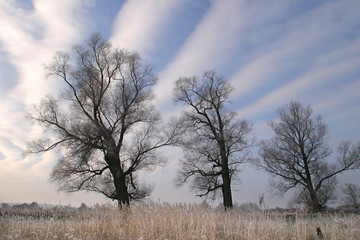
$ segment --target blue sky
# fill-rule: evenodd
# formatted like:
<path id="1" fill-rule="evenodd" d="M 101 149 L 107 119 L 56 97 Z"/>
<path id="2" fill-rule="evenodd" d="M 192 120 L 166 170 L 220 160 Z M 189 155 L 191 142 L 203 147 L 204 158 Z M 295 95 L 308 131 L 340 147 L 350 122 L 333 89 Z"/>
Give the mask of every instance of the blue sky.
<path id="1" fill-rule="evenodd" d="M 244 118 L 254 123 L 254 134 L 257 139 L 271 138 L 272 133 L 266 121 L 276 118 L 275 109 L 294 99 L 313 106 L 315 113 L 323 116 L 329 130 L 329 144 L 336 150 L 337 143 L 346 139 L 360 141 L 360 2 L 356 0 L 342 1 L 310 1 L 294 0 L 290 1 L 202 0 L 129 0 L 125 1 L 105 0 L 0 0 L 0 170 L 0 202 L 29 202 L 75 204 L 84 203 L 104 203 L 105 199 L 98 195 L 79 193 L 70 195 L 56 192 L 56 186 L 48 182 L 48 176 L 55 163 L 56 152 L 22 158 L 27 141 L 41 134 L 41 129 L 28 123 L 25 118 L 27 110 L 47 94 L 57 94 L 62 85 L 45 77 L 43 65 L 50 62 L 55 52 L 59 50 L 68 51 L 73 44 L 80 43 L 94 32 L 99 32 L 115 46 L 140 52 L 145 62 L 153 64 L 160 79 L 154 90 L 157 96 L 156 106 L 165 119 L 180 112 L 180 108 L 172 103 L 172 90 L 174 81 L 181 76 L 190 76 L 211 69 L 223 76 L 235 87 L 230 108 Z M 153 199 L 164 201 L 202 201 L 186 188 L 174 189 L 173 180 L 181 150 L 167 147 L 163 152 L 168 159 L 168 165 L 153 172 L 141 173 L 141 179 L 155 183 Z M 242 183 L 234 194 L 234 201 L 241 203 L 249 201 L 257 202 L 259 195 L 265 192 L 265 201 L 271 206 L 285 206 L 290 196 L 280 199 L 272 197 L 268 190 L 269 176 L 247 166 L 239 176 Z M 340 176 L 340 182 L 360 182 L 360 172 L 351 172 Z"/>

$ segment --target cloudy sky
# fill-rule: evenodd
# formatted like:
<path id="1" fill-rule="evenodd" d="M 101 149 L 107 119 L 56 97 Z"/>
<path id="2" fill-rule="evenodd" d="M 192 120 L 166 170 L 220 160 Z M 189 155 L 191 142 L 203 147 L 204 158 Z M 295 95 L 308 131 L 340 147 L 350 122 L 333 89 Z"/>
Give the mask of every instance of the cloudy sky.
<path id="1" fill-rule="evenodd" d="M 181 76 L 200 74 L 205 70 L 213 69 L 223 76 L 235 87 L 232 98 L 231 110 L 238 112 L 239 116 L 254 123 L 254 134 L 257 139 L 271 138 L 272 133 L 266 121 L 276 118 L 275 109 L 294 99 L 313 107 L 315 113 L 323 116 L 329 130 L 329 143 L 335 150 L 338 143 L 345 139 L 360 141 L 360 0 L 350 1 L 254 0 L 111 0 L 0 0 L 0 202 L 28 202 L 73 204 L 77 205 L 82 202 L 89 204 L 107 202 L 103 197 L 88 193 L 66 194 L 57 192 L 55 185 L 48 182 L 49 174 L 55 163 L 55 152 L 39 156 L 23 157 L 26 142 L 42 133 L 40 128 L 30 125 L 25 116 L 30 107 L 47 94 L 58 94 L 59 86 L 55 81 L 45 78 L 43 65 L 50 62 L 56 50 L 68 51 L 72 45 L 83 42 L 92 32 L 99 32 L 115 46 L 140 52 L 145 62 L 154 65 L 160 81 L 154 90 L 157 96 L 156 106 L 165 118 L 178 112 L 178 106 L 173 105 L 171 91 L 174 81 Z M 142 173 L 142 179 L 156 184 L 152 199 L 172 202 L 181 201 L 200 202 L 188 188 L 174 189 L 173 180 L 181 153 L 178 149 L 168 148 L 164 153 L 168 159 L 167 166 L 154 172 Z M 242 182 L 236 189 L 233 200 L 239 203 L 250 201 L 257 202 L 259 195 L 265 192 L 265 201 L 271 206 L 285 206 L 290 196 L 283 199 L 273 198 L 268 191 L 269 176 L 247 166 L 239 176 Z M 360 172 L 351 172 L 340 177 L 340 182 L 360 182 Z"/>

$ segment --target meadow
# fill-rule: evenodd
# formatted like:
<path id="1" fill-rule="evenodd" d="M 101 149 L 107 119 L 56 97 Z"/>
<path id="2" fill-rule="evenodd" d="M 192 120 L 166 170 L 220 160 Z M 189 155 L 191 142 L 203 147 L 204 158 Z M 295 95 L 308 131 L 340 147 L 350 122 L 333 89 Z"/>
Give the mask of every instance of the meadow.
<path id="1" fill-rule="evenodd" d="M 258 210 L 244 211 L 237 209 L 226 212 L 219 208 L 213 208 L 208 206 L 193 204 L 178 204 L 152 203 L 137 203 L 126 209 L 120 210 L 113 206 L 98 206 L 81 211 L 77 210 L 55 209 L 32 211 L 1 211 L 0 220 L 0 239 L 58 239 L 71 240 L 110 239 L 158 240 L 173 239 L 199 239 L 203 240 L 210 239 L 245 239 L 254 240 L 265 239 L 269 240 L 292 239 L 306 240 L 319 239 L 348 239 L 360 239 L 360 215 L 348 213 L 334 213 L 310 214 L 305 211 L 283 212 L 268 210 L 264 211 Z M 317 232 L 317 228 L 321 229 L 322 237 Z"/>

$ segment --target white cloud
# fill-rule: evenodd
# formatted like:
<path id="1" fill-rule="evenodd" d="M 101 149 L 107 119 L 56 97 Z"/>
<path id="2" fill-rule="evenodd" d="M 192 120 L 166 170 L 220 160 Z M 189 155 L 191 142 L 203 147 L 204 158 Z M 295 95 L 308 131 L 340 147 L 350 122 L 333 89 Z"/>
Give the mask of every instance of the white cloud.
<path id="1" fill-rule="evenodd" d="M 171 62 L 159 74 L 160 81 L 155 90 L 163 115 L 170 112 L 173 84 L 178 77 L 200 74 L 205 70 L 212 69 L 228 78 L 235 87 L 233 102 L 238 109 L 239 117 L 255 121 L 255 133 L 258 138 L 271 136 L 271 130 L 265 123 L 275 113 L 275 109 L 292 99 L 313 105 L 315 112 L 322 114 L 327 122 L 336 127 L 333 132 L 336 136 L 345 135 L 356 138 L 359 115 L 359 81 L 360 57 L 359 15 L 360 1 L 340 1 L 322 2 L 314 4 L 283 1 L 261 1 L 211 0 L 209 9 L 199 11 L 203 16 L 186 22 L 197 24 L 184 43 L 172 44 L 171 48 L 180 47 L 178 51 Z M 53 162 L 55 152 L 47 155 L 21 158 L 27 140 L 40 134 L 39 128 L 31 126 L 24 118 L 27 109 L 32 103 L 36 103 L 48 92 L 56 93 L 60 86 L 56 81 L 45 80 L 43 64 L 49 62 L 56 50 L 67 50 L 72 45 L 85 38 L 88 31 L 99 31 L 87 27 L 97 25 L 90 23 L 97 20 L 86 14 L 86 6 L 94 2 L 83 0 L 32 0 L 33 7 L 24 8 L 21 0 L 0 0 L 0 18 L 2 30 L 0 34 L 0 63 L 5 62 L 1 70 L 12 64 L 17 74 L 2 73 L 0 77 L 6 76 L 6 91 L 1 89 L 0 106 L 0 167 L 3 171 L 0 180 L 14 188 L 21 185 L 10 185 L 9 179 L 15 179 L 19 182 L 29 181 L 28 187 L 33 183 L 46 180 Z M 179 23 L 174 24 L 175 19 L 180 19 L 185 9 L 178 11 L 178 7 L 188 6 L 192 1 L 160 0 L 153 1 L 139 0 L 127 0 L 119 11 L 112 27 L 113 36 L 111 40 L 115 46 L 139 51 L 148 60 L 161 46 L 163 53 L 167 51 L 166 41 L 158 41 L 173 25 L 184 27 Z M 180 195 L 180 191 L 173 189 L 170 182 L 176 167 L 176 159 L 164 169 L 145 174 L 160 183 L 155 193 L 170 202 L 172 197 L 167 195 L 168 189 Z M 183 31 L 179 31 L 176 41 L 184 38 Z M 243 109 L 236 103 L 245 100 Z M 207 3 L 201 2 L 201 7 L 208 7 Z M 1 189 L 0 195 L 6 194 L 6 190 Z M 166 53 L 168 58 L 174 48 Z M 23 178 L 17 178 L 22 172 Z"/>
<path id="2" fill-rule="evenodd" d="M 352 34 L 354 17 L 358 15 L 356 7 L 349 10 L 351 3 L 335 2 L 336 3 L 322 5 L 308 12 L 292 17 L 280 23 L 276 23 L 277 15 L 273 15 L 269 20 L 270 23 L 264 27 L 257 30 L 256 34 L 266 39 L 266 35 L 261 32 L 267 33 L 267 28 L 278 27 L 275 31 L 279 35 L 271 37 L 271 41 L 258 41 L 263 43 L 257 46 L 254 51 L 250 52 L 246 65 L 240 67 L 230 80 L 235 87 L 234 95 L 239 95 L 256 91 L 264 87 L 270 88 L 272 84 L 276 86 L 280 83 L 286 81 L 292 81 L 291 77 L 297 74 L 302 74 L 307 71 L 316 70 L 315 66 L 334 64 L 355 56 L 358 56 L 360 39 L 349 39 L 344 34 Z M 246 35 L 244 31 L 242 35 Z"/>
<path id="3" fill-rule="evenodd" d="M 247 35 L 242 35 L 244 29 L 247 29 L 254 25 L 261 25 L 274 15 L 281 14 L 283 11 L 282 2 L 272 3 L 265 3 L 265 5 L 252 4 L 245 1 L 227 0 L 225 1 L 212 1 L 209 10 L 198 25 L 194 31 L 188 38 L 172 62 L 159 74 L 160 82 L 156 90 L 158 98 L 158 104 L 163 105 L 168 104 L 171 100 L 173 84 L 177 78 L 201 73 L 206 70 L 220 70 L 234 64 L 233 60 L 238 58 L 235 55 L 241 54 L 238 49 L 241 48 L 241 43 L 246 42 L 248 37 Z M 262 11 L 265 9 L 271 9 L 275 11 Z M 260 19 L 258 16 L 259 13 L 263 13 Z"/>
<path id="4" fill-rule="evenodd" d="M 214 68 L 225 56 L 228 52 L 232 45 L 232 41 L 236 40 L 236 32 L 240 25 L 240 23 L 234 19 L 232 19 L 239 15 L 236 14 L 239 2 L 237 1 L 225 1 L 227 2 L 213 1 L 210 9 L 206 14 L 200 23 L 189 37 L 186 42 L 177 54 L 175 58 L 159 75 L 160 81 L 156 89 L 158 100 L 160 104 L 165 104 L 171 101 L 171 90 L 176 79 L 181 76 L 187 76 L 195 74 L 199 74 L 205 70 Z M 228 44 L 224 44 L 224 39 L 228 39 Z"/>
<path id="5" fill-rule="evenodd" d="M 18 96 L 22 96 L 21 100 L 26 104 L 30 104 L 38 101 L 44 94 L 44 89 L 50 90 L 59 88 L 54 82 L 45 81 L 43 64 L 50 61 L 56 50 L 63 50 L 74 44 L 76 40 L 80 38 L 83 27 L 81 10 L 75 10 L 81 7 L 81 1 L 52 1 L 36 0 L 34 3 L 34 11 L 18 9 L 16 4 L 5 3 L 0 13 L 1 19 L 5 22 L 3 30 L 0 33 L 0 41 L 8 55 L 11 62 L 16 68 L 19 75 L 19 84 L 7 95 L 19 100 Z"/>
<path id="6" fill-rule="evenodd" d="M 115 47 L 119 47 L 137 51 L 146 57 L 148 51 L 154 46 L 157 36 L 167 25 L 168 19 L 177 6 L 181 4 L 180 1 L 172 0 L 156 0 L 152 1 L 142 0 L 129 0 L 124 3 L 114 22 L 113 29 L 113 35 L 110 40 Z"/>
<path id="7" fill-rule="evenodd" d="M 320 101 L 313 105 L 313 107 L 316 111 L 327 112 L 332 112 L 333 115 L 337 115 L 337 111 L 333 111 L 336 109 L 338 110 L 344 106 L 346 106 L 358 103 L 360 100 L 359 90 L 360 88 L 360 78 L 355 81 L 350 83 L 346 83 L 336 88 L 334 88 L 325 93 L 319 93 L 319 98 L 323 99 L 323 101 Z M 354 61 L 359 60 L 359 58 L 355 58 Z"/>
<path id="8" fill-rule="evenodd" d="M 0 45 L 2 52 L 6 54 L 6 59 L 14 66 L 17 79 L 4 79 L 4 81 L 12 82 L 9 91 L 4 93 L 0 101 L 0 117 L 2 121 L 0 128 L 0 151 L 4 157 L 0 162 L 2 180 L 7 179 L 16 179 L 16 181 L 29 181 L 36 178 L 47 178 L 50 164 L 54 157 L 34 156 L 23 158 L 26 142 L 40 133 L 39 129 L 30 125 L 25 118 L 26 112 L 31 105 L 39 102 L 44 95 L 57 92 L 59 88 L 59 82 L 45 80 L 43 64 L 48 63 L 51 59 L 56 50 L 65 50 L 78 39 L 83 38 L 81 33 L 85 28 L 82 6 L 82 1 L 75 1 L 71 0 L 61 1 L 33 0 L 33 8 L 26 9 L 17 1 L 0 1 L 0 20 L 2 24 L 2 31 L 0 31 Z"/>
<path id="9" fill-rule="evenodd" d="M 317 102 L 317 103 L 313 105 L 314 112 L 321 114 L 324 118 L 325 121 L 329 126 L 330 133 L 332 138 L 337 141 L 348 139 L 358 141 L 358 133 L 353 129 L 357 129 L 359 125 L 360 113 L 360 104 L 359 106 L 360 98 L 359 92 L 360 86 L 360 78 L 355 81 L 348 84 L 343 84 L 343 85 L 333 89 L 325 94 L 321 94 L 317 97 L 322 100 Z"/>
<path id="10" fill-rule="evenodd" d="M 239 115 L 245 118 L 248 118 L 268 113 L 278 107 L 292 100 L 298 100 L 303 101 L 307 104 L 317 101 L 323 101 L 317 98 L 317 91 L 322 92 L 326 88 L 328 83 L 341 79 L 342 74 L 355 68 L 359 68 L 360 56 L 352 59 L 322 68 L 317 69 L 307 73 L 299 78 L 293 81 L 287 83 L 281 87 L 273 90 L 247 107 L 238 111 Z"/>
<path id="11" fill-rule="evenodd" d="M 352 8 L 350 2 L 337 1 L 333 3 L 323 4 L 300 15 L 289 16 L 287 21 L 281 23 L 278 31 L 279 35 L 260 45 L 250 55 L 250 61 L 245 66 L 241 66 L 231 79 L 231 83 L 235 88 L 234 94 L 239 101 L 249 98 L 245 101 L 250 104 L 239 111 L 241 117 L 265 117 L 272 113 L 276 108 L 293 99 L 303 101 L 308 104 L 324 102 L 329 98 L 320 97 L 327 94 L 336 83 L 352 81 L 351 79 L 347 79 L 347 75 L 358 70 L 360 66 L 359 62 L 360 40 L 359 36 L 350 37 L 353 35 L 354 22 L 358 22 L 358 12 L 356 7 Z M 353 99 L 356 95 L 351 95 Z"/>
<path id="12" fill-rule="evenodd" d="M 286 69 L 287 65 L 291 62 L 286 63 L 284 60 L 287 56 L 292 55 L 288 52 L 294 50 L 290 48 L 286 48 L 281 50 L 277 49 L 271 52 L 262 55 L 258 57 L 240 69 L 229 81 L 235 88 L 233 95 L 240 95 L 246 93 L 248 93 L 257 88 L 260 88 L 265 85 L 271 83 L 271 81 L 277 81 L 276 76 L 282 69 Z"/>
<path id="13" fill-rule="evenodd" d="M 60 1 L 52 0 L 34 0 L 34 6 L 37 18 L 44 26 L 43 39 L 43 44 L 46 44 L 47 48 L 52 50 L 66 47 L 66 48 L 75 43 L 80 39 L 81 33 L 85 30 L 86 22 L 88 18 L 85 14 L 85 5 L 88 1 L 80 0 L 64 0 Z M 91 4 L 89 0 L 87 4 Z"/>

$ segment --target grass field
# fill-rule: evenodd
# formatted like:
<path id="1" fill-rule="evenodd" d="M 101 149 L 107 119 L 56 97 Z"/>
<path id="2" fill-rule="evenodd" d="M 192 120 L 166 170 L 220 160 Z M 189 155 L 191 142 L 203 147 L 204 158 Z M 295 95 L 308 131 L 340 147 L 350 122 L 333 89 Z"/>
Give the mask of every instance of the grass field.
<path id="1" fill-rule="evenodd" d="M 201 205 L 169 204 L 159 203 L 133 204 L 131 208 L 121 211 L 112 206 L 105 206 L 88 209 L 84 211 L 54 210 L 43 210 L 39 212 L 2 212 L 0 219 L 0 239 L 65 239 L 69 240 L 82 239 L 131 239 L 138 240 L 177 239 L 181 240 L 188 239 L 267 239 L 271 240 L 290 239 L 308 240 L 312 239 L 348 239 L 360 239 L 360 216 L 355 214 L 330 214 L 312 215 L 299 211 L 292 213 L 283 213 L 272 211 L 245 211 L 235 210 L 227 212 Z M 321 238 L 317 233 L 317 228 L 321 229 L 323 237 Z"/>

